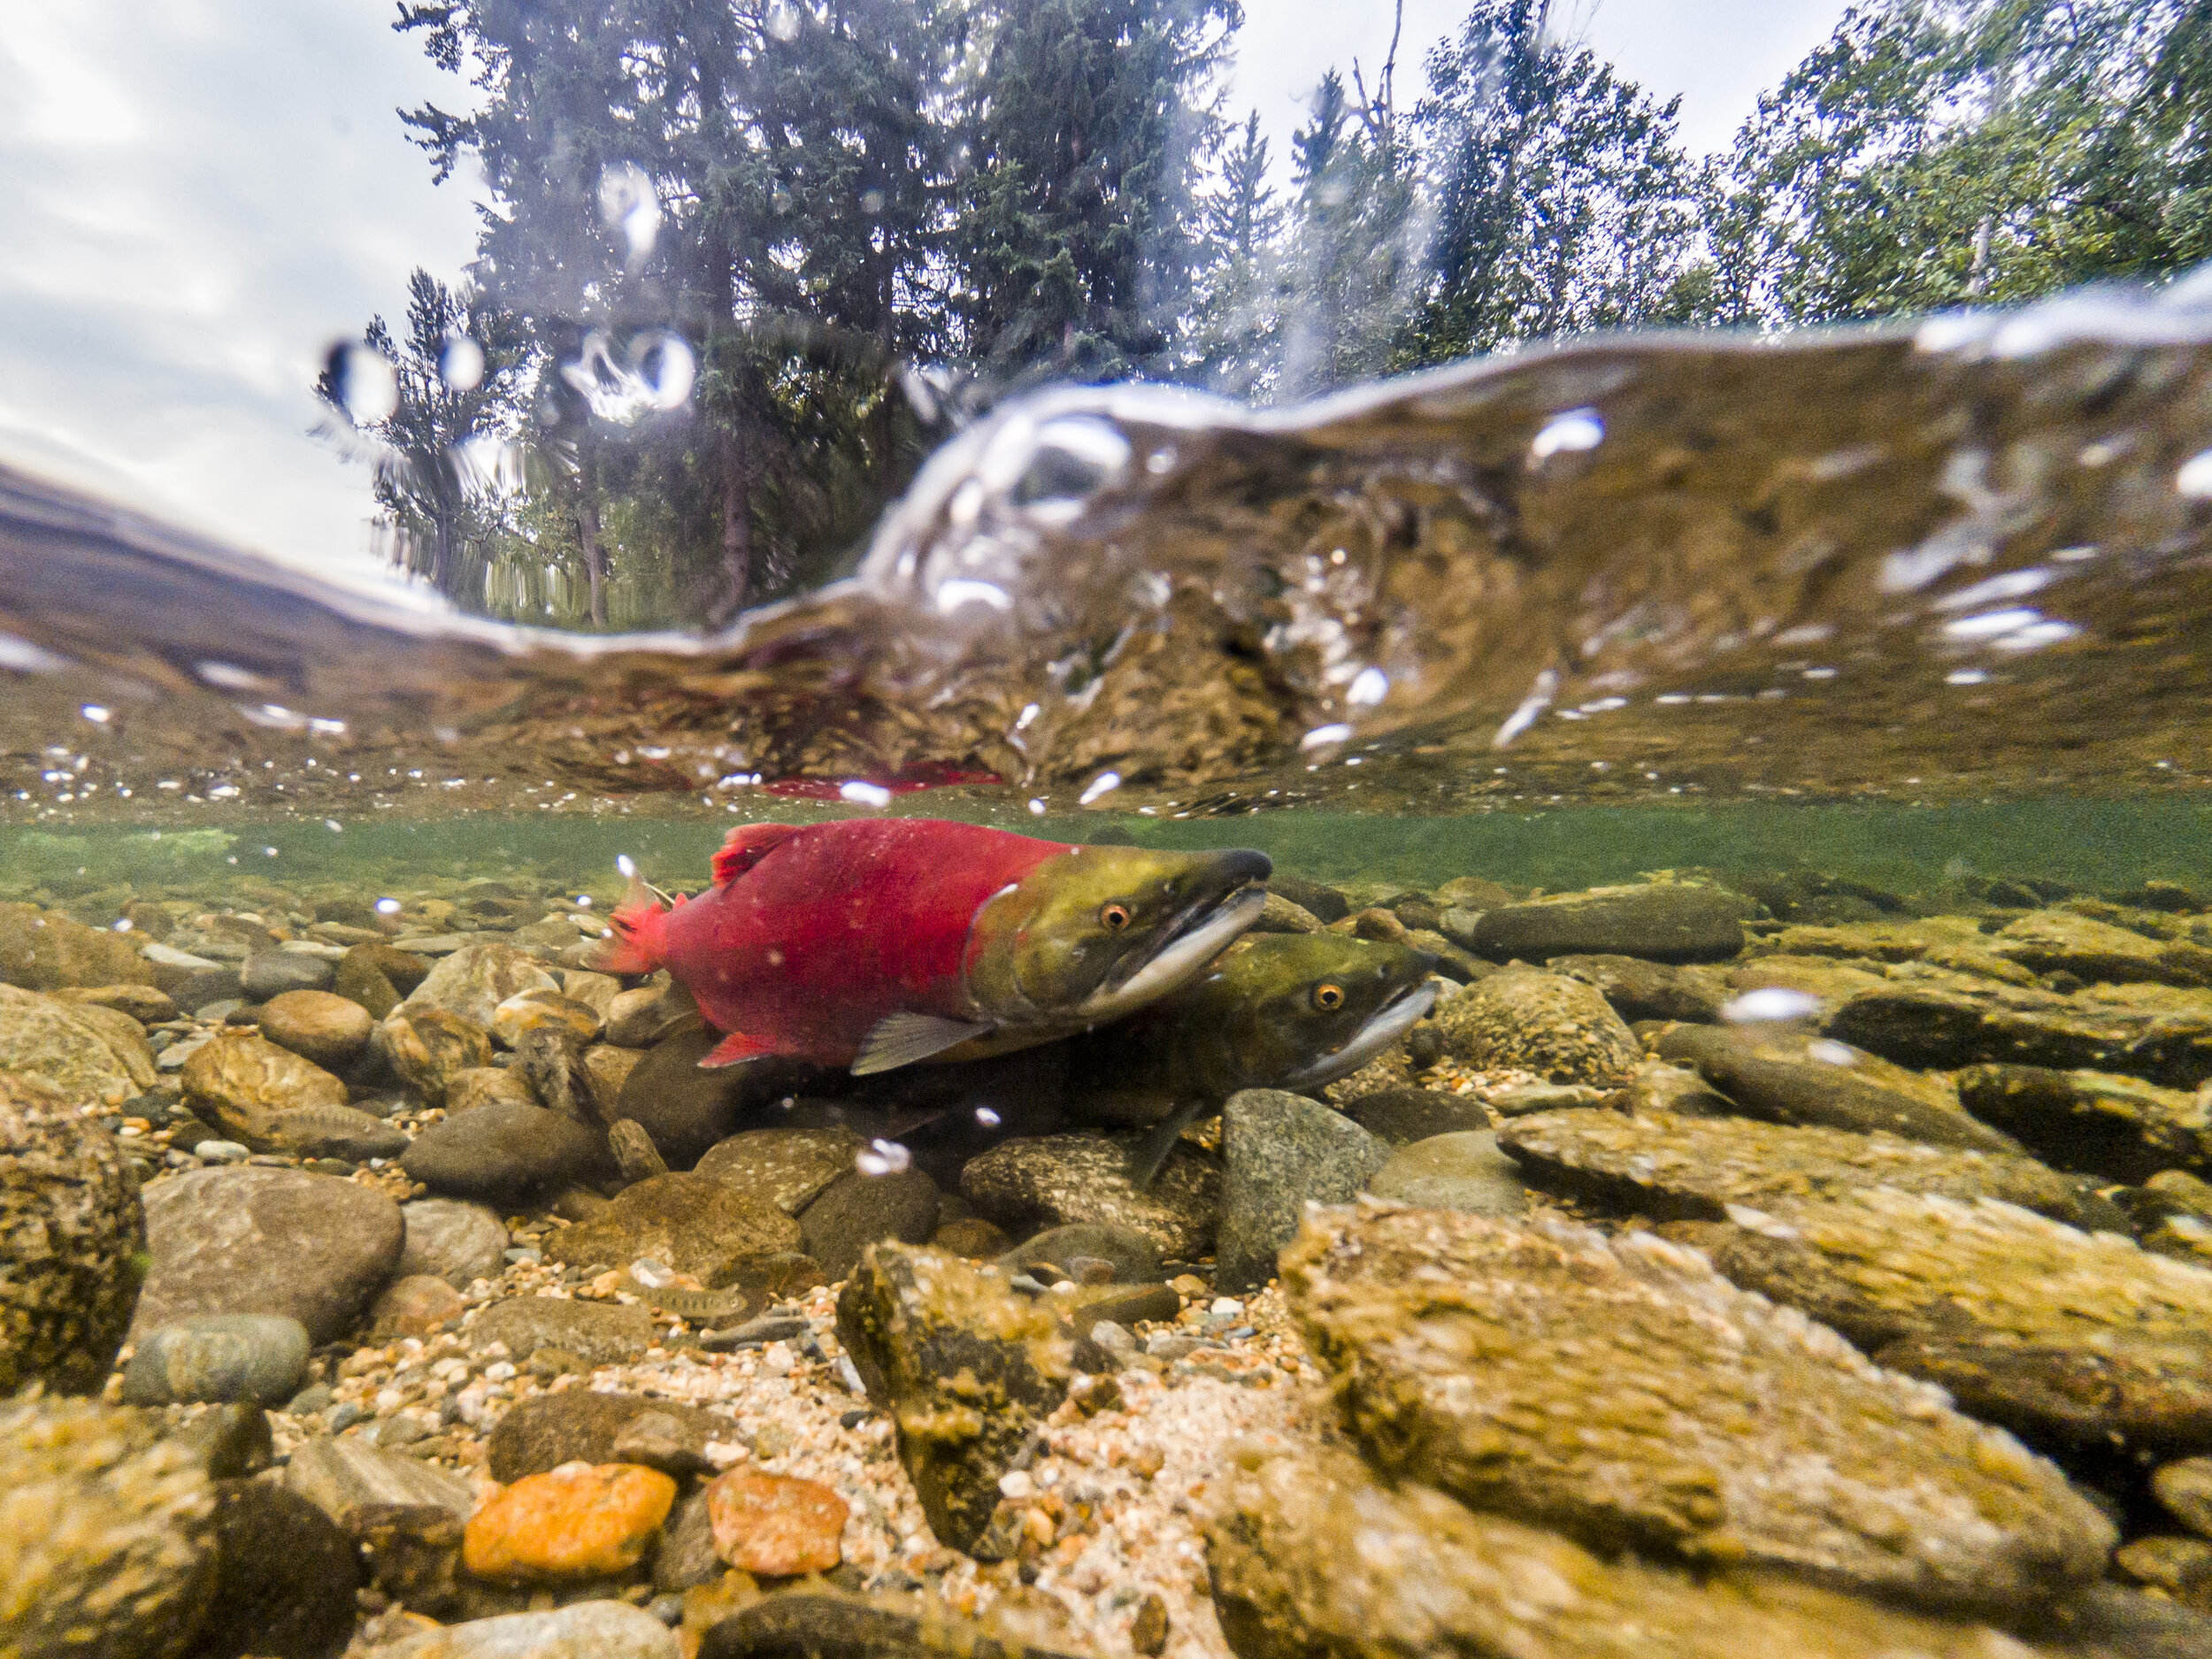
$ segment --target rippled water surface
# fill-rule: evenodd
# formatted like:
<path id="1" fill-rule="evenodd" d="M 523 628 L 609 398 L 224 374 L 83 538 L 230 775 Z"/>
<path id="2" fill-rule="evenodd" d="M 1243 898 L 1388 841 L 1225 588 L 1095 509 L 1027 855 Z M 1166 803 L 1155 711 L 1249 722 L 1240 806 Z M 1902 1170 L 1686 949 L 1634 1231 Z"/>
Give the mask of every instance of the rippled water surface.
<path id="1" fill-rule="evenodd" d="M 1667 867 L 1812 868 L 1908 886 L 2003 874 L 2093 883 L 2212 879 L 2206 781 L 2212 770 L 2212 316 L 2185 283 L 2161 302 L 2079 296 L 2025 312 L 1772 343 L 1707 336 L 1623 338 L 1457 368 L 1265 414 L 1154 389 L 1071 388 L 1008 404 L 941 452 L 879 526 L 852 580 L 745 617 L 725 634 L 580 639 L 458 618 L 403 589 L 338 588 L 0 469 L 0 853 L 19 879 L 173 880 L 261 862 L 292 873 L 532 865 L 580 885 L 606 879 L 621 849 L 689 879 L 730 818 L 895 810 L 979 818 L 1064 835 L 1259 845 L 1321 877 L 1430 880 L 1471 871 L 1555 887 Z"/>

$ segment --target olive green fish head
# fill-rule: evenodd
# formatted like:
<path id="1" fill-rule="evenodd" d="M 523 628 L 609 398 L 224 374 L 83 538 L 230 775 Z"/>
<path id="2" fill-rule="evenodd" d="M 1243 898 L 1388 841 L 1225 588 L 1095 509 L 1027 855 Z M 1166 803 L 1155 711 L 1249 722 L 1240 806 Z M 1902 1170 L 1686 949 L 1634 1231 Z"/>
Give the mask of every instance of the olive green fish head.
<path id="1" fill-rule="evenodd" d="M 1006 1029 L 1050 1027 L 1071 1031 L 1118 1019 L 1183 985 L 1256 919 L 1265 902 L 1260 887 L 1271 868 L 1268 857 L 1255 851 L 1166 852 L 1128 847 L 1082 847 L 1041 863 L 984 903 L 972 926 L 965 961 L 966 986 L 981 1018 Z"/>
<path id="2" fill-rule="evenodd" d="M 1244 1087 L 1313 1088 L 1350 1073 L 1382 1052 L 1433 1006 L 1437 987 L 1430 977 L 1435 958 L 1402 945 L 1317 933 L 1247 936 L 1221 956 L 1197 979 L 1148 1013 L 1144 1025 L 1165 1036 L 1181 1087 L 1220 1098 Z"/>

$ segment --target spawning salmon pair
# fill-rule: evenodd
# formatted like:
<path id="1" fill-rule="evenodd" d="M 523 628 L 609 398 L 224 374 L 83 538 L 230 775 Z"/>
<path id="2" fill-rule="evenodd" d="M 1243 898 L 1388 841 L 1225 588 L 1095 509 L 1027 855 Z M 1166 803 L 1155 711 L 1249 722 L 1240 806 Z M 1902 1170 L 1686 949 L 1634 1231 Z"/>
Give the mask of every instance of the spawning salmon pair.
<path id="1" fill-rule="evenodd" d="M 966 824 L 933 820 L 861 820 L 803 826 L 762 824 L 734 829 L 713 861 L 711 888 L 665 909 L 634 876 L 595 964 L 607 972 L 638 974 L 664 967 L 692 993 L 705 1019 L 727 1035 L 700 1064 L 720 1067 L 770 1054 L 872 1074 L 924 1060 L 972 1060 L 1050 1041 L 1119 1019 L 1190 980 L 1260 916 L 1271 861 L 1256 850 L 1184 853 L 1056 843 Z"/>

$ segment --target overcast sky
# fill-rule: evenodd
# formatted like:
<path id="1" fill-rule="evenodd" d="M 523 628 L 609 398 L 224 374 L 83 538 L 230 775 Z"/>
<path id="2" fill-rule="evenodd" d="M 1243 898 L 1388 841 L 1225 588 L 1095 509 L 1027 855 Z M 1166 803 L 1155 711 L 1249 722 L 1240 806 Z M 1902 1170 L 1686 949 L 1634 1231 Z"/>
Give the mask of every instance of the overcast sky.
<path id="1" fill-rule="evenodd" d="M 418 264 L 450 279 L 472 253 L 476 218 L 466 180 L 437 188 L 394 113 L 396 106 L 465 100 L 466 88 L 426 65 L 416 39 L 393 34 L 388 0 L 0 0 L 0 457 L 288 559 L 326 567 L 365 557 L 368 479 L 307 435 L 317 411 L 307 388 L 330 342 L 403 307 L 405 276 Z M 1758 96 L 1833 28 L 1844 0 L 1570 0 L 1571 26 L 1624 73 L 1663 96 L 1683 95 L 1682 135 L 1696 150 L 1723 148 Z M 1248 0 L 1231 109 L 1257 108 L 1279 157 L 1321 73 L 1358 59 L 1371 75 L 1388 47 L 1390 9 L 1380 0 Z M 1401 104 L 1419 94 L 1421 58 L 1463 15 L 1466 0 L 1408 0 L 1399 58 Z"/>

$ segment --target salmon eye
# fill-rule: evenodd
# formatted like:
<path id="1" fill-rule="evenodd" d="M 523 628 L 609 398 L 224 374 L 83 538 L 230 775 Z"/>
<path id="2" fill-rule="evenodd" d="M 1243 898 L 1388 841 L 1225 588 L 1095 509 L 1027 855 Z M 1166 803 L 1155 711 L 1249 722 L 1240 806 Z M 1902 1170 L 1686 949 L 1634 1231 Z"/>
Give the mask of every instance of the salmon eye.
<path id="1" fill-rule="evenodd" d="M 1333 1011 L 1342 1006 L 1345 997 L 1343 990 L 1336 984 L 1325 982 L 1316 987 L 1311 995 L 1313 1005 L 1321 1011 Z"/>
<path id="2" fill-rule="evenodd" d="M 1102 925 L 1110 931 L 1118 932 L 1125 928 L 1131 921 L 1131 913 L 1127 905 L 1116 902 L 1111 902 L 1102 906 L 1099 914 Z"/>

